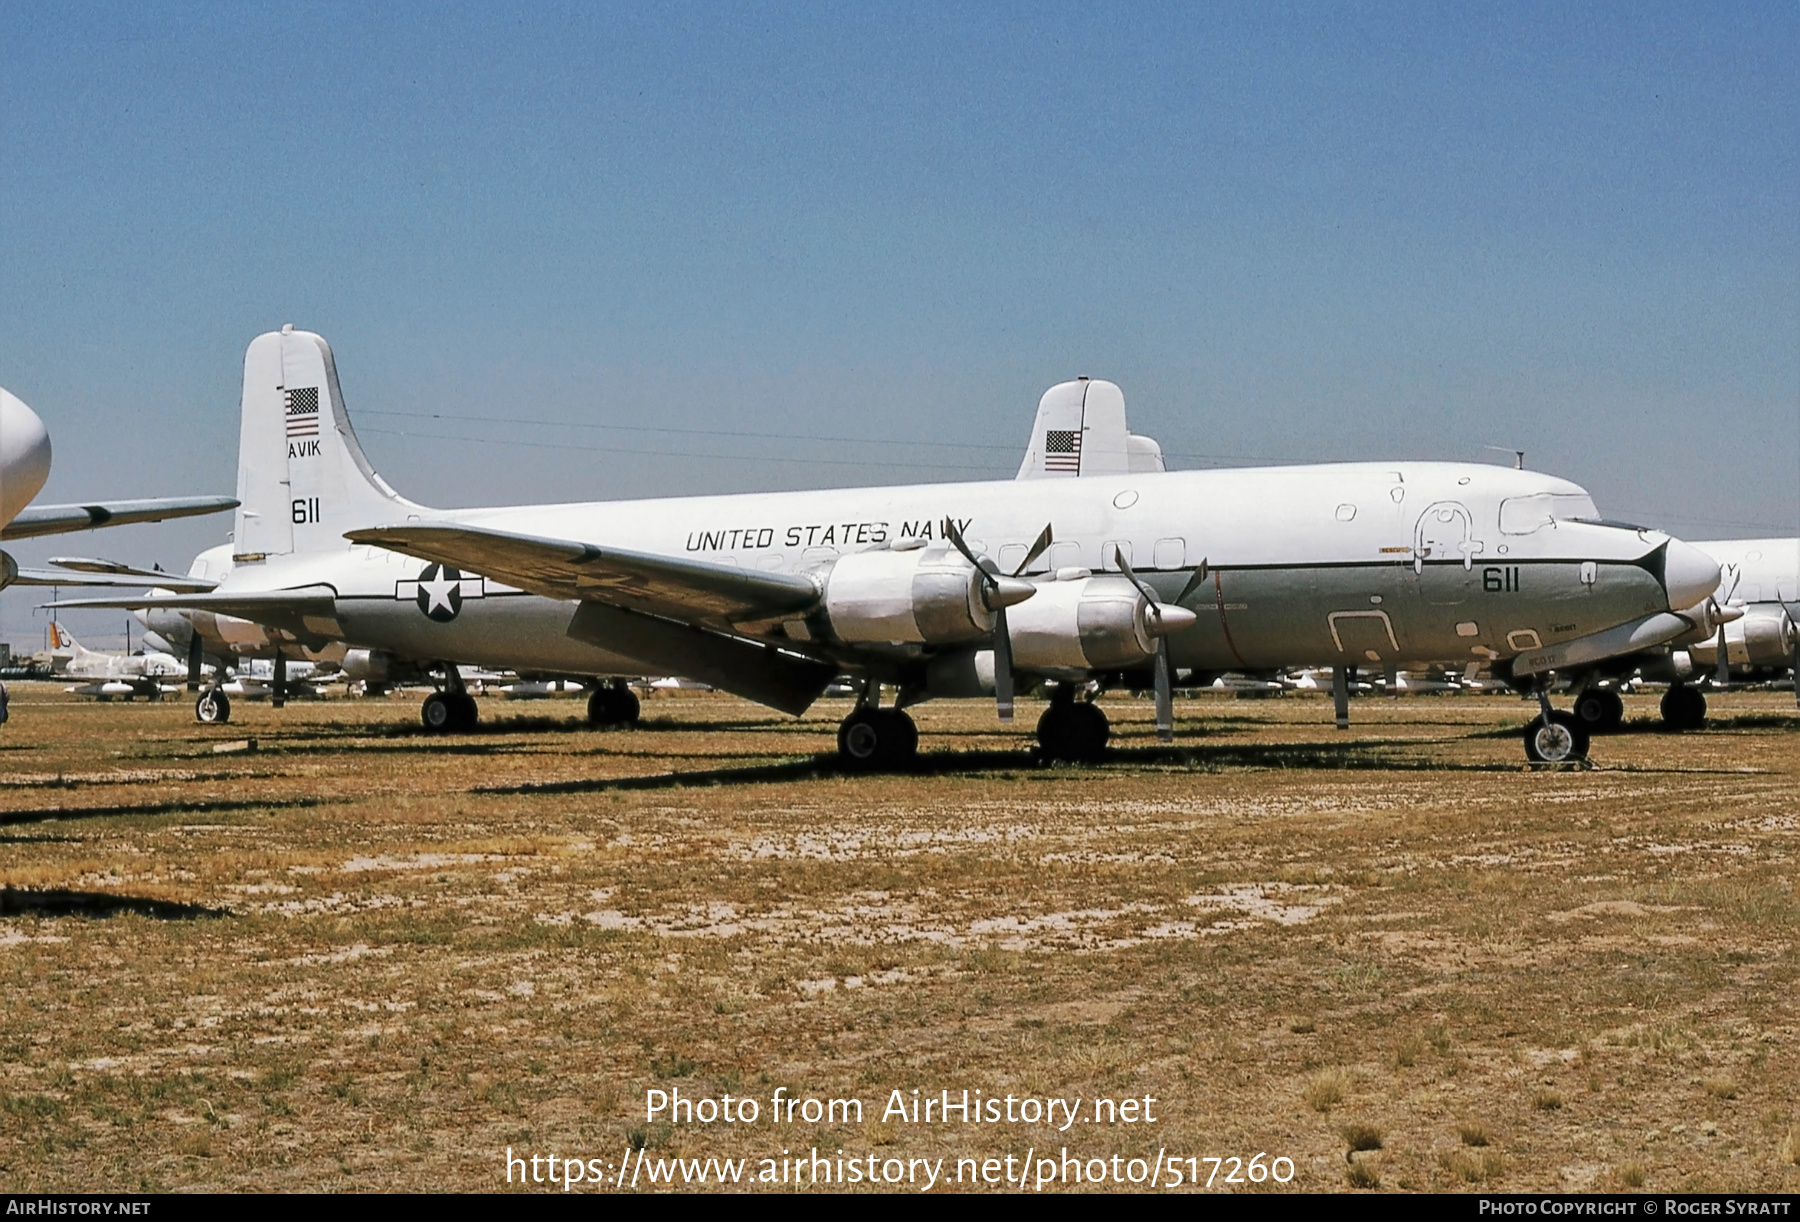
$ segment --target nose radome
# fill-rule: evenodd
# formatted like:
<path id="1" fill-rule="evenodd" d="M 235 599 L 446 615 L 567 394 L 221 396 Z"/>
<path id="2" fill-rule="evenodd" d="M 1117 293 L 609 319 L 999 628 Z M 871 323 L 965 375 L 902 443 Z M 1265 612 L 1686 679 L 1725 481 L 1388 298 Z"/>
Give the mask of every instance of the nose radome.
<path id="1" fill-rule="evenodd" d="M 1667 545 L 1664 570 L 1664 583 L 1671 609 L 1679 611 L 1692 607 L 1713 594 L 1719 585 L 1721 569 L 1717 561 L 1699 549 L 1677 539 L 1671 539 Z"/>
<path id="2" fill-rule="evenodd" d="M 43 422 L 31 408 L 11 393 L 0 388 L 0 525 L 10 522 L 36 495 L 47 479 L 51 463 L 51 448 L 47 430 Z"/>

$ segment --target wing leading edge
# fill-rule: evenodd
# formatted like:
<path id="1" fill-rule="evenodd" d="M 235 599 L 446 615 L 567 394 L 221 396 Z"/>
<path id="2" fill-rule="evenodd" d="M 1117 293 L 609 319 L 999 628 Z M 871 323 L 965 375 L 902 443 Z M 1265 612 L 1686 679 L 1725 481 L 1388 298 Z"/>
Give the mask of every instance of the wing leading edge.
<path id="1" fill-rule="evenodd" d="M 747 571 L 733 566 L 661 556 L 582 543 L 451 524 L 408 524 L 348 532 L 349 539 L 485 575 L 545 597 L 603 603 L 670 619 L 731 631 L 740 623 L 805 611 L 818 603 L 819 587 L 805 576 Z"/>
<path id="2" fill-rule="evenodd" d="M 237 507 L 239 503 L 235 498 L 220 496 L 156 498 L 89 504 L 28 506 L 0 531 L 0 539 L 22 539 L 109 526 L 143 523 L 219 512 Z"/>
<path id="3" fill-rule="evenodd" d="M 349 539 L 485 575 L 540 596 L 581 602 L 567 630 L 570 636 L 640 662 L 648 670 L 697 680 L 791 714 L 803 713 L 836 676 L 834 663 L 744 635 L 737 625 L 807 611 L 819 603 L 819 588 L 805 576 L 744 571 L 735 567 L 459 525 L 409 524 L 349 532 Z"/>

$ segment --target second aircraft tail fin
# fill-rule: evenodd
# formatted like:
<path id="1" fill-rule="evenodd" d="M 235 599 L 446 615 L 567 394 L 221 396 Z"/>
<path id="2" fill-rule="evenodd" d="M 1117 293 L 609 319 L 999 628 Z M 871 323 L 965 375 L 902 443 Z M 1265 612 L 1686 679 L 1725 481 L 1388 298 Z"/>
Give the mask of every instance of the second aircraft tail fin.
<path id="1" fill-rule="evenodd" d="M 243 383 L 234 563 L 253 563 L 273 555 L 347 548 L 343 535 L 348 530 L 396 522 L 424 510 L 399 496 L 371 466 L 357 438 L 345 408 L 332 351 L 322 336 L 288 327 L 254 338 L 246 352 Z"/>

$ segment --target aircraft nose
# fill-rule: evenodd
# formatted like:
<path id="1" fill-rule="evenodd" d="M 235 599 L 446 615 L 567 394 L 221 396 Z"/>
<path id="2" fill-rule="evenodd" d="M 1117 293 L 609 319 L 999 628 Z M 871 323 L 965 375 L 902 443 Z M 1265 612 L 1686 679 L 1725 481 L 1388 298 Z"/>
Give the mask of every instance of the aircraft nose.
<path id="1" fill-rule="evenodd" d="M 1713 594 L 1718 587 L 1721 570 L 1716 560 L 1699 549 L 1677 539 L 1671 539 L 1667 545 L 1663 581 L 1671 609 L 1679 611 L 1692 607 Z"/>
<path id="2" fill-rule="evenodd" d="M 0 525 L 10 522 L 34 498 L 45 482 L 50 471 L 51 449 L 47 429 L 35 412 L 10 392 L 0 389 Z"/>

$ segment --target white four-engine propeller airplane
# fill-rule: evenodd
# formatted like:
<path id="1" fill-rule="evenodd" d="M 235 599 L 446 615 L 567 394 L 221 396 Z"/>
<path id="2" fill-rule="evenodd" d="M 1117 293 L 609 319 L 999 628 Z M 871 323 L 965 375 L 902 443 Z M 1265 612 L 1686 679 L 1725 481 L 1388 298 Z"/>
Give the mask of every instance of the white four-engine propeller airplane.
<path id="1" fill-rule="evenodd" d="M 1570 714 L 1551 709 L 1543 675 L 1569 675 L 1688 636 L 1710 637 L 1730 614 L 1712 601 L 1720 566 L 1701 552 L 1660 532 L 1605 523 L 1582 488 L 1553 476 L 1486 465 L 1410 461 L 1169 472 L 1141 446 L 1126 445 L 1113 470 L 1076 479 L 1020 480 L 435 511 L 403 499 L 372 469 L 352 429 L 326 341 L 291 327 L 255 338 L 246 353 L 233 564 L 211 591 L 61 604 L 199 611 L 256 621 L 303 645 L 344 641 L 377 666 L 437 666 L 445 684 L 423 707 L 427 725 L 454 729 L 475 719 L 452 662 L 550 674 L 604 676 L 683 675 L 792 714 L 804 711 L 840 673 L 859 677 L 865 695 L 840 728 L 840 752 L 853 765 L 903 764 L 917 744 L 905 706 L 934 697 L 992 695 L 1007 718 L 1014 688 L 1056 681 L 1037 738 L 1051 756 L 1093 758 L 1109 733 L 1100 707 L 1073 699 L 1090 681 L 1158 689 L 1158 721 L 1167 733 L 1169 671 L 1212 673 L 1311 665 L 1335 669 L 1483 662 L 1539 693 L 1541 713 L 1524 735 L 1533 759 L 1568 760 L 1585 756 L 1588 736 Z M 1081 380 L 1049 392 L 1103 410 L 1118 388 Z M 1085 423 L 1039 462 L 1082 447 Z M 879 707 L 883 684 L 899 689 L 894 707 Z"/>

